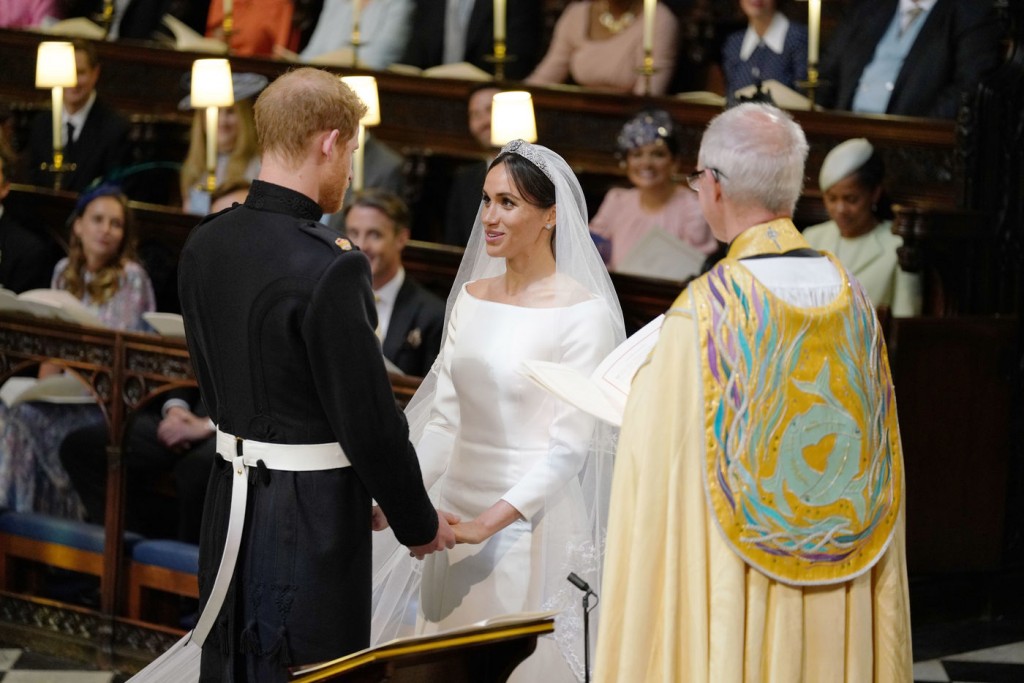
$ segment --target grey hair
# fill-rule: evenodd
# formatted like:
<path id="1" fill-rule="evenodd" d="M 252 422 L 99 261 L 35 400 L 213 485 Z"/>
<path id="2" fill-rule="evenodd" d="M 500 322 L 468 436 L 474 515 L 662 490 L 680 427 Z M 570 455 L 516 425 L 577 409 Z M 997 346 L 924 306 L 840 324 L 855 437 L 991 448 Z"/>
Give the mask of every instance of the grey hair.
<path id="1" fill-rule="evenodd" d="M 781 215 L 792 215 L 803 188 L 805 164 L 808 152 L 808 145 L 804 132 L 789 114 L 773 106 L 761 103 L 744 103 L 718 115 L 709 124 L 703 136 L 698 158 L 701 168 L 717 168 L 724 197 L 741 206 L 759 206 Z"/>

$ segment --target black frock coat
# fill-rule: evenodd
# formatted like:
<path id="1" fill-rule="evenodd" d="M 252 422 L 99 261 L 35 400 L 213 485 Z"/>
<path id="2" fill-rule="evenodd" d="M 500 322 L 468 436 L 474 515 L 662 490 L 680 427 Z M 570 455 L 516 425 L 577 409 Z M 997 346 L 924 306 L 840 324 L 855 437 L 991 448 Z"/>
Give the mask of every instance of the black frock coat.
<path id="1" fill-rule="evenodd" d="M 231 591 L 202 653 L 203 681 L 285 681 L 286 667 L 326 660 L 366 647 L 369 641 L 371 562 L 371 496 L 382 507 L 398 540 L 409 546 L 431 542 L 437 531 L 437 516 L 426 494 L 404 417 L 395 403 L 374 330 L 377 322 L 367 258 L 317 221 L 322 211 L 309 197 L 276 185 L 254 180 L 246 202 L 206 219 L 192 231 L 180 257 L 179 288 L 188 344 L 204 403 L 221 430 L 244 438 L 283 444 L 339 442 L 353 465 L 348 468 L 316 472 L 269 471 L 262 467 L 252 469 L 245 533 Z M 206 500 L 200 550 L 200 603 L 206 604 L 223 546 L 230 501 L 231 468 L 217 457 Z"/>

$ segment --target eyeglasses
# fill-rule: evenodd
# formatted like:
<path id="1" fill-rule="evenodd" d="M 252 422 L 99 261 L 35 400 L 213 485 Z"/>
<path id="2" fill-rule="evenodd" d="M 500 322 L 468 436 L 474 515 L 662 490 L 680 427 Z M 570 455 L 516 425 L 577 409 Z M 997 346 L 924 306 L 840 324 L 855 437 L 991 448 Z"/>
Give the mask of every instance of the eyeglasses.
<path id="1" fill-rule="evenodd" d="M 706 167 L 706 168 L 695 171 L 687 176 L 686 179 L 687 184 L 693 191 L 698 192 L 700 191 L 699 183 L 700 179 L 706 171 L 711 171 L 712 174 L 716 181 L 720 182 L 722 178 L 727 178 L 728 176 L 718 169 L 711 167 Z"/>

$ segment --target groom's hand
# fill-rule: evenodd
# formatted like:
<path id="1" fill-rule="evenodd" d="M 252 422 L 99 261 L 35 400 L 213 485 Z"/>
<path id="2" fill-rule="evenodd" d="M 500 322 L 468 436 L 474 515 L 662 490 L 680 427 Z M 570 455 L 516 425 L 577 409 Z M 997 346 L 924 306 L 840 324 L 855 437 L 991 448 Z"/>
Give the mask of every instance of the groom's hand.
<path id="1" fill-rule="evenodd" d="M 418 546 L 409 546 L 410 554 L 417 559 L 422 559 L 427 555 L 439 551 L 453 548 L 456 543 L 455 534 L 449 523 L 457 523 L 459 520 L 458 516 L 438 510 L 438 528 L 436 536 L 430 543 Z"/>

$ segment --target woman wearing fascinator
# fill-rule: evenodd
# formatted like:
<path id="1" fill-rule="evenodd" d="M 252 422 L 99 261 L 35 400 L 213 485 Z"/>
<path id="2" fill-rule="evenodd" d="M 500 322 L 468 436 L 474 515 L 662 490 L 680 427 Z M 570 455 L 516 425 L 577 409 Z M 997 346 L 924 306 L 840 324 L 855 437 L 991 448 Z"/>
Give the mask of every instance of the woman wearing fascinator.
<path id="1" fill-rule="evenodd" d="M 401 635 L 439 632 L 509 613 L 561 610 L 554 635 L 542 637 L 534 654 L 516 669 L 510 681 L 570 681 L 583 679 L 582 595 L 565 577 L 573 571 L 598 590 L 615 431 L 542 390 L 522 373 L 523 360 L 557 361 L 588 374 L 624 337 L 623 317 L 609 276 L 588 233 L 586 206 L 578 180 L 562 158 L 546 148 L 516 140 L 506 146 L 490 165 L 483 185 L 482 202 L 447 308 L 445 334 L 440 355 L 406 411 L 426 484 L 437 507 L 460 518 L 453 526 L 459 546 L 417 563 L 385 534 L 376 535 L 373 640 L 380 643 Z"/>
<path id="2" fill-rule="evenodd" d="M 674 176 L 678 170 L 681 150 L 675 133 L 676 125 L 668 113 L 659 109 L 641 111 L 624 125 L 617 139 L 618 152 L 632 187 L 610 189 L 590 224 L 590 230 L 600 244 L 610 270 L 616 270 L 633 248 L 652 230 L 659 229 L 685 242 L 694 249 L 706 255 L 713 254 L 719 246 L 703 216 L 696 193 L 676 181 Z"/>

